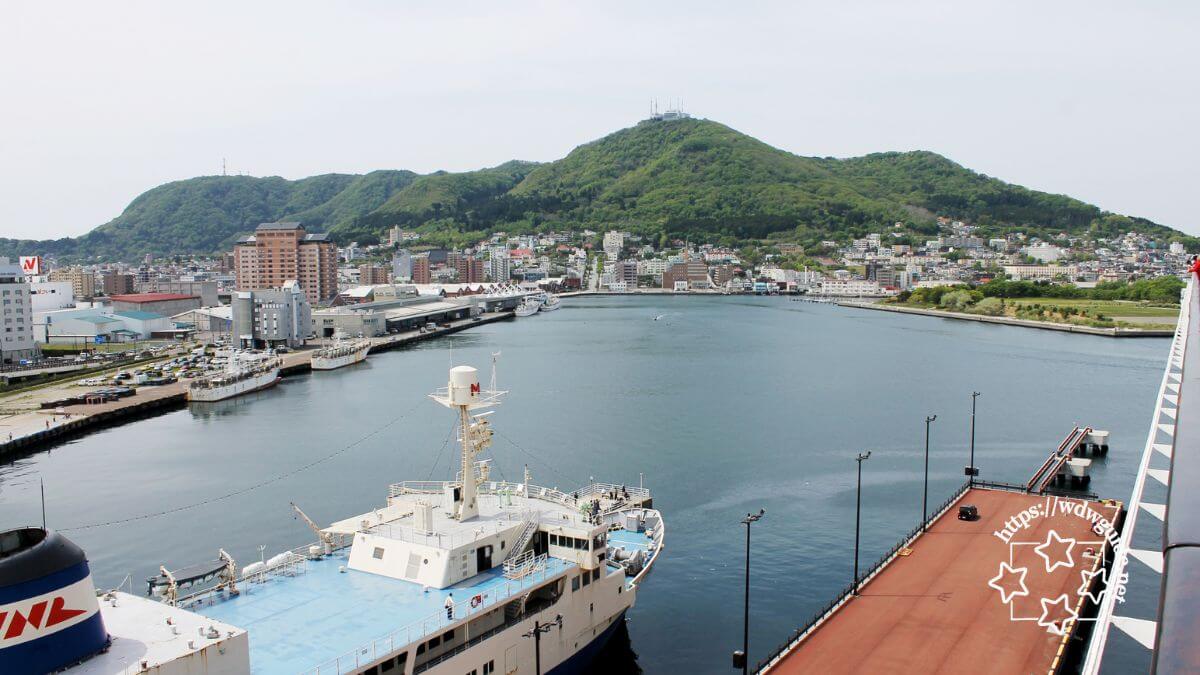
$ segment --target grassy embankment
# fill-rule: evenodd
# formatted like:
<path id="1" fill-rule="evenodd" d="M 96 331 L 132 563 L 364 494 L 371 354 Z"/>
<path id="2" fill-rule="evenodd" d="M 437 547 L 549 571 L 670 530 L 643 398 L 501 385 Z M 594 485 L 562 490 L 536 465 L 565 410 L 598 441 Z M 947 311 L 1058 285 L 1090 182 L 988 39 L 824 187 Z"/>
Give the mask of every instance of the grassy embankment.
<path id="1" fill-rule="evenodd" d="M 1153 329 L 1173 329 L 1179 313 L 1178 296 L 1182 283 L 1172 276 L 1126 284 L 1109 284 L 1093 289 L 1080 289 L 1072 286 L 999 281 L 972 287 L 965 285 L 949 287 L 921 288 L 891 300 L 891 304 L 961 313 L 1086 326 L 1098 328 Z"/>

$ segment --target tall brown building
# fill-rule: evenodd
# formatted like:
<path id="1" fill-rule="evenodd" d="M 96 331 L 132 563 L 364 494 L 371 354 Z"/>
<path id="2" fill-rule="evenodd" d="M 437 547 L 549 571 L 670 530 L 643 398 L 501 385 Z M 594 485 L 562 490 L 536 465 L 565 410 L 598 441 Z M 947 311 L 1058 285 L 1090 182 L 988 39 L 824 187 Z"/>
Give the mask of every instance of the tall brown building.
<path id="1" fill-rule="evenodd" d="M 91 298 L 95 295 L 95 277 L 93 272 L 81 266 L 72 267 L 52 270 L 48 277 L 50 281 L 68 281 L 72 283 L 74 297 L 78 299 Z"/>
<path id="2" fill-rule="evenodd" d="M 237 290 L 257 290 L 282 287 L 287 280 L 297 280 L 311 303 L 329 300 L 337 294 L 337 248 L 326 234 L 307 233 L 299 222 L 260 223 L 253 235 L 241 239 L 235 246 L 233 254 Z"/>
<path id="3" fill-rule="evenodd" d="M 134 275 L 125 273 L 115 270 L 110 270 L 101 273 L 102 290 L 105 295 L 110 296 L 134 293 L 135 279 Z"/>
<path id="4" fill-rule="evenodd" d="M 479 283 L 485 281 L 483 260 L 477 259 L 473 256 L 459 256 L 456 261 L 457 279 L 459 283 Z"/>
<path id="5" fill-rule="evenodd" d="M 416 255 L 411 258 L 412 280 L 414 284 L 429 284 L 431 281 L 431 273 L 429 256 L 427 255 Z"/>
<path id="6" fill-rule="evenodd" d="M 362 285 L 380 285 L 390 283 L 391 279 L 391 271 L 388 267 L 370 264 L 366 264 L 359 267 L 359 283 Z"/>

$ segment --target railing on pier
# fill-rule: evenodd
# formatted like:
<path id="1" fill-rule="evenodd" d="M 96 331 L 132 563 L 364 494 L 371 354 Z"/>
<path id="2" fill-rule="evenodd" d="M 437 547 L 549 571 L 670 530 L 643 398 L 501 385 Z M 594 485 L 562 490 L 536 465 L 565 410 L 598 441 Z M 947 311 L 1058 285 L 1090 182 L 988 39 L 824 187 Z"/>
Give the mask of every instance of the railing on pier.
<path id="1" fill-rule="evenodd" d="M 948 498 L 927 517 L 871 566 L 866 571 L 859 579 L 845 587 L 839 594 L 811 617 L 809 621 L 794 631 L 791 636 L 757 664 L 754 671 L 760 673 L 774 666 L 786 654 L 835 613 L 837 609 L 851 598 L 856 591 L 872 579 L 904 549 L 910 547 L 923 532 L 928 525 L 942 516 L 972 487 L 969 481 L 964 483 Z"/>

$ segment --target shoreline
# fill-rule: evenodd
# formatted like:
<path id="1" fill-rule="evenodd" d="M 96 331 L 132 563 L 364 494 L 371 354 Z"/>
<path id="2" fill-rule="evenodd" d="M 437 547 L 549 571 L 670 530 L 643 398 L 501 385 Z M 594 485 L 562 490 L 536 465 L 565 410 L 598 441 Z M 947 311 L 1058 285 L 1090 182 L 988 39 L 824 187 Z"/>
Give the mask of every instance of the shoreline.
<path id="1" fill-rule="evenodd" d="M 1004 325 L 1117 338 L 1154 338 L 1171 337 L 1175 334 L 1173 330 L 1116 328 L 1100 328 L 1013 318 L 966 314 L 948 311 L 851 301 L 836 302 L 839 307 L 844 307 L 909 314 Z"/>
<path id="2" fill-rule="evenodd" d="M 64 413 L 58 413 L 53 409 L 29 410 L 2 418 L 8 427 L 15 418 L 28 415 L 34 423 L 33 430 L 0 442 L 0 461 L 8 461 L 92 432 L 188 406 L 185 381 L 160 387 L 142 388 L 133 396 L 98 405 L 79 405 L 63 407 Z M 369 354 L 387 351 L 426 340 L 463 331 L 472 327 L 510 319 L 515 315 L 510 310 L 482 315 L 478 321 L 469 318 L 452 322 L 451 326 L 424 333 L 416 331 L 373 338 Z M 311 372 L 310 348 L 282 355 L 281 378 Z M 72 419 L 54 422 L 44 429 L 37 425 L 49 416 L 58 417 L 71 413 Z M 46 387 L 72 387 L 71 382 Z"/>

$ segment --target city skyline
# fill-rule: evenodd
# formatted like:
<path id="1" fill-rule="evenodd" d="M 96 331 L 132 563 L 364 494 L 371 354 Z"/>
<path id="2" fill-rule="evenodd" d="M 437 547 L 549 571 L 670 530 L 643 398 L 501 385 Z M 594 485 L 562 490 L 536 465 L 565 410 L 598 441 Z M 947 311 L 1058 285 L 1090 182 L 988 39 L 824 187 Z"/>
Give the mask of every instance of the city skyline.
<path id="1" fill-rule="evenodd" d="M 164 182 L 222 172 L 295 178 L 329 172 L 360 173 L 376 169 L 469 170 L 517 159 L 547 161 L 646 116 L 652 100 L 681 100 L 692 114 L 724 123 L 789 152 L 812 156 L 854 156 L 877 151 L 927 149 L 974 170 L 1037 190 L 1067 194 L 1115 212 L 1148 218 L 1191 234 L 1200 233 L 1200 222 L 1188 208 L 1189 156 L 1200 148 L 1187 123 L 1197 112 L 1197 95 L 1178 85 L 1200 64 L 1184 33 L 1200 9 L 1180 4 L 1154 8 L 1098 4 L 957 6 L 858 3 L 845 7 L 765 5 L 745 8 L 619 5 L 605 11 L 554 5 L 428 7 L 276 5 L 241 8 L 219 4 L 202 14 L 154 3 L 113 8 L 75 4 L 66 23 L 60 9 L 21 4 L 1 31 L 3 46 L 6 88 L 20 104 L 0 112 L 7 157 L 0 180 L 0 235 L 17 238 L 77 236 L 115 217 L 139 194 Z"/>

